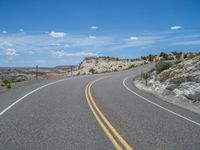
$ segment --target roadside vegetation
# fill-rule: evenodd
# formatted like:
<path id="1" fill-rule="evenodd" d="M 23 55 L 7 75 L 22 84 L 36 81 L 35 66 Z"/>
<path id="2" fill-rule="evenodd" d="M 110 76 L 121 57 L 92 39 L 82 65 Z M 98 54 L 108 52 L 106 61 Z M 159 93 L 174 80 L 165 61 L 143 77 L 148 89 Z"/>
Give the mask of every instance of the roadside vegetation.
<path id="1" fill-rule="evenodd" d="M 1 84 L 1 86 L 5 86 L 7 88 L 11 88 L 12 80 L 8 79 L 4 79 Z"/>
<path id="2" fill-rule="evenodd" d="M 156 70 L 158 74 L 165 70 L 170 68 L 170 66 L 171 68 L 173 64 L 174 63 L 170 62 L 159 61 L 155 66 Z"/>

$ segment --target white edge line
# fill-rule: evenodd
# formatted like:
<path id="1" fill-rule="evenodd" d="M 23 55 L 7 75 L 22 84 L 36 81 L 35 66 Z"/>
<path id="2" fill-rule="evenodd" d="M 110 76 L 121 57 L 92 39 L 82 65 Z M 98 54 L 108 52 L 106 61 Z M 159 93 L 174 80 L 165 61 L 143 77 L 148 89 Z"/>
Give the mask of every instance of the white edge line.
<path id="1" fill-rule="evenodd" d="M 19 102 L 28 96 L 37 91 L 41 89 L 50 85 L 51 85 L 64 81 L 72 79 L 75 79 L 79 77 L 75 77 L 73 78 L 72 76 L 71 78 L 63 79 L 52 82 L 44 85 L 33 90 L 20 98 L 7 107 L 2 111 L 0 113 L 0 117 L 2 115 L 10 109 Z M 80 76 L 79 78 L 81 78 Z"/>
<path id="2" fill-rule="evenodd" d="M 140 95 L 129 88 L 125 83 L 128 78 L 130 78 L 130 76 L 129 76 L 125 78 L 124 78 L 123 82 L 123 86 L 129 91 L 141 98 L 146 101 L 162 109 L 179 117 L 186 120 L 199 126 L 200 126 L 200 123 L 196 122 L 192 120 L 177 113 L 162 106 L 158 104 L 153 102 L 146 98 Z"/>

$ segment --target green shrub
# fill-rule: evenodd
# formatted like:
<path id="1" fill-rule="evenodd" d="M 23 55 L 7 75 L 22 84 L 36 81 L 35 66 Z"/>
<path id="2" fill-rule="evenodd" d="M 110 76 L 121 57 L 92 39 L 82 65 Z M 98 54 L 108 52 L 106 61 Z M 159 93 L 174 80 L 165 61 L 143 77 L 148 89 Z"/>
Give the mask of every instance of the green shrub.
<path id="1" fill-rule="evenodd" d="M 181 60 L 178 60 L 174 62 L 174 64 L 178 64 L 182 62 Z"/>
<path id="2" fill-rule="evenodd" d="M 92 68 L 88 71 L 91 72 L 93 75 L 95 73 L 95 69 Z"/>
<path id="3" fill-rule="evenodd" d="M 168 60 L 169 59 L 169 55 L 167 53 L 163 52 L 161 52 L 160 55 L 161 58 L 162 56 L 164 60 Z"/>
<path id="4" fill-rule="evenodd" d="M 5 87 L 10 88 L 11 88 L 11 85 L 10 84 Z"/>
<path id="5" fill-rule="evenodd" d="M 149 61 L 152 61 L 150 62 L 155 61 L 153 60 L 157 57 L 155 55 L 149 54 L 147 57 Z"/>
<path id="6" fill-rule="evenodd" d="M 171 53 L 174 55 L 175 55 L 176 59 L 180 59 L 182 54 L 184 53 L 180 52 L 177 52 L 175 51 Z"/>
<path id="7" fill-rule="evenodd" d="M 192 58 L 195 57 L 195 54 L 191 52 L 190 51 L 188 58 Z"/>
<path id="8" fill-rule="evenodd" d="M 163 72 L 162 71 L 167 69 L 170 68 L 173 64 L 170 62 L 165 62 L 161 61 L 157 63 L 155 67 L 156 67 L 156 69 L 157 73 Z"/>
<path id="9" fill-rule="evenodd" d="M 184 54 L 183 57 L 185 59 L 188 57 L 187 54 Z"/>
<path id="10" fill-rule="evenodd" d="M 3 85 L 7 87 L 7 88 L 11 88 L 11 85 L 12 81 L 8 79 L 4 79 L 3 81 Z"/>

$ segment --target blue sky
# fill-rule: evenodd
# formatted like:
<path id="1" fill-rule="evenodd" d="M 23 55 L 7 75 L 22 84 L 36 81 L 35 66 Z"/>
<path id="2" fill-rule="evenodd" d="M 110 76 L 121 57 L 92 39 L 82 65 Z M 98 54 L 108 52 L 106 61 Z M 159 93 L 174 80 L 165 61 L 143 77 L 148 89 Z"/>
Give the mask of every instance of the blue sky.
<path id="1" fill-rule="evenodd" d="M 85 56 L 96 56 L 105 55 L 123 58 L 134 58 L 151 53 L 158 54 L 162 51 L 166 52 L 177 51 L 186 51 L 200 52 L 200 1 L 198 0 L 119 0 L 0 0 L 0 66 L 34 66 L 37 64 L 41 66 L 51 66 L 71 64 L 78 64 Z"/>

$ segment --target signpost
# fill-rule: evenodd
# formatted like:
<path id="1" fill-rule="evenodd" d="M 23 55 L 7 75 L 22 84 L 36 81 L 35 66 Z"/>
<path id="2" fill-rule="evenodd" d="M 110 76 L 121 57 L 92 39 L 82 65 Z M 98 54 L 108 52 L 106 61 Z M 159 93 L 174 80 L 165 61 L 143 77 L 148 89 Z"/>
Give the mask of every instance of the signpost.
<path id="1" fill-rule="evenodd" d="M 36 80 L 38 80 L 38 65 L 36 65 Z"/>

